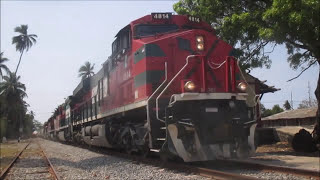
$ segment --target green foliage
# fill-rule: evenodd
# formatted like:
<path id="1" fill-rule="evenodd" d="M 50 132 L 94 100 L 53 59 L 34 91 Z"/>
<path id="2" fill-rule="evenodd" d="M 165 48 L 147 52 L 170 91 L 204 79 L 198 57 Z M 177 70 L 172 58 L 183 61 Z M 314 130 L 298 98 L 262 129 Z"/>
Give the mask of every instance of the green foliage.
<path id="1" fill-rule="evenodd" d="M 15 73 L 11 72 L 3 63 L 9 60 L 3 56 L 3 53 L 1 53 L 0 66 L 0 76 L 4 79 L 0 83 L 0 130 L 1 132 L 0 137 L 5 136 L 11 138 L 15 138 L 22 135 L 19 132 L 19 128 L 23 127 L 23 131 L 26 135 L 30 136 L 34 128 L 34 113 L 26 114 L 28 105 L 23 99 L 27 96 L 26 92 L 26 88 L 24 84 L 20 82 L 20 76 L 17 76 L 16 74 L 24 51 L 28 51 L 36 42 L 37 35 L 33 34 L 28 34 L 28 25 L 20 25 L 13 30 L 20 35 L 12 37 L 12 44 L 16 45 L 16 50 L 21 53 L 19 61 Z M 6 71 L 8 75 L 3 76 L 2 70 Z"/>
<path id="2" fill-rule="evenodd" d="M 81 66 L 78 72 L 79 72 L 79 77 L 83 77 L 81 78 L 83 79 L 87 78 L 94 74 L 93 70 L 94 68 L 94 63 L 92 66 L 91 63 L 87 61 L 86 63 L 85 61 L 85 64 Z"/>
<path id="3" fill-rule="evenodd" d="M 33 116 L 32 116 L 29 114 L 25 114 L 24 121 L 23 120 L 24 126 L 23 125 L 24 130 L 24 134 L 29 137 L 31 136 L 34 128 L 33 121 Z"/>
<path id="4" fill-rule="evenodd" d="M 24 91 L 26 90 L 25 85 L 20 82 L 20 76 L 16 76 L 15 73 L 9 72 L 8 75 L 3 77 L 4 81 L 0 83 L 0 99 L 1 107 L 0 109 L 1 113 L 0 118 L 6 118 L 6 126 L 8 130 L 6 136 L 9 137 L 16 137 L 17 135 L 18 130 L 21 125 L 24 118 L 24 115 L 28 106 L 23 99 L 27 96 L 26 92 Z"/>
<path id="5" fill-rule="evenodd" d="M 7 120 L 6 117 L 1 116 L 0 119 L 0 139 L 1 141 L 3 136 L 4 137 L 6 135 L 7 131 L 7 122 L 6 124 Z"/>
<path id="6" fill-rule="evenodd" d="M 34 119 L 33 120 L 33 126 L 35 130 L 40 131 L 40 128 L 41 130 L 43 126 L 42 123 Z"/>
<path id="7" fill-rule="evenodd" d="M 7 71 L 5 72 L 9 72 L 9 68 L 3 63 L 9 60 L 9 59 L 4 57 L 3 54 L 3 52 L 1 52 L 0 55 L 0 78 L 4 77 L 3 76 L 3 71 L 1 70 Z"/>
<path id="8" fill-rule="evenodd" d="M 277 104 L 273 106 L 272 109 L 266 109 L 263 111 L 262 112 L 262 117 L 264 117 L 271 116 L 271 115 L 279 113 L 285 111 Z"/>
<path id="9" fill-rule="evenodd" d="M 285 110 L 291 110 L 292 108 L 288 100 L 286 100 L 283 106 Z"/>
<path id="10" fill-rule="evenodd" d="M 25 85 L 20 82 L 20 76 L 16 76 L 14 73 L 10 72 L 9 72 L 8 76 L 5 76 L 3 77 L 4 81 L 0 83 L 0 95 L 4 95 L 4 96 L 8 103 L 12 103 L 17 102 L 21 103 L 21 100 L 28 95 L 25 93 L 26 89 Z"/>
<path id="11" fill-rule="evenodd" d="M 181 0 L 174 5 L 174 10 L 180 14 L 187 14 L 197 16 L 210 23 L 216 30 L 218 36 L 232 45 L 238 47 L 238 58 L 245 68 L 266 67 L 270 66 L 271 62 L 269 58 L 269 52 L 265 52 L 267 44 L 273 45 L 273 49 L 276 44 L 285 44 L 287 48 L 289 56 L 288 61 L 291 67 L 295 69 L 304 65 L 309 66 L 317 60 L 320 61 L 320 42 L 319 38 L 320 8 L 320 0 L 260 0 L 256 1 L 232 0 L 228 1 L 220 0 Z"/>

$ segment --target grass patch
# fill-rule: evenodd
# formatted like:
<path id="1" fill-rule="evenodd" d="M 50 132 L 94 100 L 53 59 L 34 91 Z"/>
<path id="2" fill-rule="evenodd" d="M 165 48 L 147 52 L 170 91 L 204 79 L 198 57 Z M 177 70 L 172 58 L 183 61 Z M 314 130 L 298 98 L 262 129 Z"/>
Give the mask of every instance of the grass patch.
<path id="1" fill-rule="evenodd" d="M 25 147 L 26 143 L 11 143 L 9 144 L 5 143 L 1 143 L 0 146 L 0 171 L 1 173 L 3 169 L 7 167 L 19 152 Z"/>

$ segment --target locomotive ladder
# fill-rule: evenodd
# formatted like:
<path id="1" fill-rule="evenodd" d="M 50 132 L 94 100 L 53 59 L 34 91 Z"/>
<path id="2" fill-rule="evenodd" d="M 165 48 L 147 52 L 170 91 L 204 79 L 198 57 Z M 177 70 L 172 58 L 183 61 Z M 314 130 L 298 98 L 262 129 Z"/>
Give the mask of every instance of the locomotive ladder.
<path id="1" fill-rule="evenodd" d="M 160 152 L 161 148 L 167 143 L 167 138 L 168 134 L 167 130 L 167 126 L 166 122 L 172 120 L 173 116 L 171 115 L 170 115 L 164 118 L 166 119 L 164 120 L 159 117 L 159 99 L 168 88 L 173 82 L 182 72 L 188 65 L 189 63 L 189 58 L 197 57 L 202 55 L 190 55 L 188 56 L 187 56 L 185 65 L 179 70 L 176 74 L 164 88 L 157 97 L 156 100 L 156 117 L 159 121 L 164 123 L 165 125 L 164 127 L 160 127 L 160 130 L 165 131 L 165 137 L 157 137 L 157 142 L 161 142 L 162 146 L 157 148 L 158 149 L 150 149 L 150 151 L 156 152 Z M 165 63 L 165 79 L 163 82 L 155 91 L 149 98 L 148 101 L 153 97 L 155 93 L 157 93 L 167 80 L 167 63 Z M 147 111 L 148 117 L 149 119 L 149 115 Z"/>
<path id="2" fill-rule="evenodd" d="M 154 97 L 156 93 L 158 93 L 160 89 L 164 86 L 167 81 L 167 62 L 165 62 L 165 78 L 164 80 L 158 87 L 151 95 L 147 100 L 147 121 L 150 126 L 151 126 L 150 118 L 149 114 L 150 116 L 149 104 L 150 100 Z M 166 137 L 157 137 L 156 140 L 161 142 L 162 141 L 164 142 L 166 139 Z M 160 152 L 160 149 L 150 149 L 150 151 L 156 152 Z M 166 130 L 166 126 L 162 127 L 160 127 L 160 132 Z M 165 123 L 165 121 L 161 121 L 159 122 Z M 150 145 L 152 144 L 151 140 L 150 142 L 149 140 Z"/>

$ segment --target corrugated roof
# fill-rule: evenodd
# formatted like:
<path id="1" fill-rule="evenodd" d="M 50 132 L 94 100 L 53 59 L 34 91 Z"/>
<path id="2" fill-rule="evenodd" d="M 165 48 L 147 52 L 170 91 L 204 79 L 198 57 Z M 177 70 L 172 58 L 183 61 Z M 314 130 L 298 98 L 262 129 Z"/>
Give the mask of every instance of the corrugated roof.
<path id="1" fill-rule="evenodd" d="M 247 74 L 246 73 L 247 77 L 252 78 L 255 82 L 256 83 L 258 84 L 260 89 L 259 90 L 261 94 L 266 93 L 272 92 L 273 93 L 282 89 L 278 88 L 273 87 L 275 86 L 268 86 L 265 82 L 267 81 L 265 80 L 266 81 L 261 81 L 257 78 L 248 73 Z"/>
<path id="2" fill-rule="evenodd" d="M 262 121 L 272 120 L 285 119 L 296 119 L 300 118 L 315 117 L 316 115 L 317 107 L 315 107 L 311 108 L 299 109 L 286 111 L 276 114 L 263 118 L 262 117 Z"/>

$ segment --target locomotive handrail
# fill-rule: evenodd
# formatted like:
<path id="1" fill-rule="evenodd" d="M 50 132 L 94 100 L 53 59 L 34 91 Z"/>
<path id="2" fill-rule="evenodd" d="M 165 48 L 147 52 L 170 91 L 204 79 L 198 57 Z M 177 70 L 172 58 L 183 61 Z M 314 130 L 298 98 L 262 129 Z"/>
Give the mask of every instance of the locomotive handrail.
<path id="1" fill-rule="evenodd" d="M 164 122 L 165 122 L 164 120 L 159 118 L 159 114 L 158 101 L 160 97 L 172 83 L 182 71 L 186 68 L 189 63 L 189 58 L 193 57 L 202 56 L 200 55 L 189 55 L 188 57 L 187 55 L 186 62 L 186 63 L 179 71 L 171 80 L 167 85 L 158 96 L 156 99 L 156 116 L 159 121 Z"/>
<path id="2" fill-rule="evenodd" d="M 149 120 L 149 102 L 150 100 L 158 91 L 165 83 L 167 80 L 167 62 L 165 62 L 165 79 L 164 80 L 158 87 L 151 95 L 147 100 L 147 117 Z"/>
<path id="3" fill-rule="evenodd" d="M 237 66 L 238 66 L 241 77 L 242 77 L 246 84 L 248 84 L 248 89 L 250 89 L 254 95 L 254 99 L 255 105 L 256 106 L 260 99 L 258 98 L 256 100 L 257 95 L 259 97 L 260 96 L 255 93 L 255 90 L 252 89 L 250 85 L 249 87 L 249 84 L 246 79 L 245 76 L 244 76 L 239 64 L 239 61 L 237 61 Z"/>

